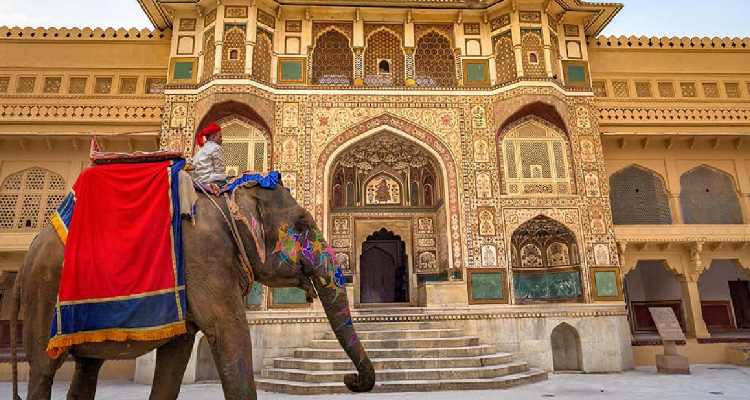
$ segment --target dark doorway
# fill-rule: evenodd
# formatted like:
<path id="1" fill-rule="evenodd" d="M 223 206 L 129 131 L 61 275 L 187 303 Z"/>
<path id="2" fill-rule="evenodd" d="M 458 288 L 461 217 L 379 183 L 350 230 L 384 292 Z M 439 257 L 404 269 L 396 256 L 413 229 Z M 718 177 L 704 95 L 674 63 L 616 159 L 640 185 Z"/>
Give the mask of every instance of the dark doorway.
<path id="1" fill-rule="evenodd" d="M 737 328 L 740 329 L 750 328 L 750 288 L 747 281 L 741 280 L 729 281 L 729 288 L 735 316 Z"/>
<path id="2" fill-rule="evenodd" d="M 391 231 L 382 228 L 368 237 L 362 245 L 362 252 L 360 258 L 360 303 L 399 303 L 408 302 L 408 267 L 404 241 Z"/>

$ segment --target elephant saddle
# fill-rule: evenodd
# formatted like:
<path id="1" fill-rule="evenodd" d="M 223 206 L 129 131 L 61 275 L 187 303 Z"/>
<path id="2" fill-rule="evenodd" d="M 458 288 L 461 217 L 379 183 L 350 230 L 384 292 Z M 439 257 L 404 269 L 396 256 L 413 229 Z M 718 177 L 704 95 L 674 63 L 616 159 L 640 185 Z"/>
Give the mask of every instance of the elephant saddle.
<path id="1" fill-rule="evenodd" d="M 178 176 L 185 163 L 184 158 L 153 163 L 100 165 L 87 168 L 80 175 L 68 196 L 51 220 L 66 247 L 58 298 L 54 312 L 47 352 L 51 358 L 58 358 L 69 346 L 89 342 L 140 340 L 147 341 L 163 339 L 186 332 L 185 317 L 185 290 Z"/>

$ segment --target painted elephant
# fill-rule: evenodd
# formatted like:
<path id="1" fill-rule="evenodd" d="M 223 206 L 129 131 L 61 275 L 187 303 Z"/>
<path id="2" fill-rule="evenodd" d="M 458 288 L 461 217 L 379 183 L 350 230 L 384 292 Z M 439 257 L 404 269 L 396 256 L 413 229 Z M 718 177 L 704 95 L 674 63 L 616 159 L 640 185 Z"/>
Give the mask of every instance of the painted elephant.
<path id="1" fill-rule="evenodd" d="M 222 198 L 199 196 L 195 224 L 183 223 L 184 258 L 187 304 L 187 333 L 165 340 L 145 342 L 108 342 L 73 345 L 59 359 L 51 359 L 45 352 L 63 264 L 64 246 L 54 229 L 48 225 L 34 240 L 18 275 L 12 298 L 12 327 L 14 331 L 19 312 L 23 312 L 25 345 L 30 368 L 28 399 L 50 399 L 54 374 L 68 354 L 74 357 L 76 365 L 68 399 L 94 399 L 98 371 L 106 358 L 137 357 L 157 348 L 157 359 L 150 399 L 176 399 L 198 329 L 206 335 L 217 367 L 226 399 L 256 399 L 256 392 L 252 366 L 251 339 L 245 313 L 244 293 L 249 283 L 238 257 L 238 249 L 227 220 L 221 215 L 233 216 L 256 281 L 271 287 L 299 287 L 306 291 L 310 302 L 317 294 L 340 343 L 359 372 L 346 376 L 344 384 L 353 392 L 371 391 L 375 382 L 375 371 L 351 323 L 346 293 L 341 285 L 343 279 L 332 266 L 333 254 L 309 212 L 297 204 L 285 188 L 266 189 L 246 185 L 235 190 L 232 208 Z M 14 398 L 17 398 L 15 346 L 13 341 Z"/>

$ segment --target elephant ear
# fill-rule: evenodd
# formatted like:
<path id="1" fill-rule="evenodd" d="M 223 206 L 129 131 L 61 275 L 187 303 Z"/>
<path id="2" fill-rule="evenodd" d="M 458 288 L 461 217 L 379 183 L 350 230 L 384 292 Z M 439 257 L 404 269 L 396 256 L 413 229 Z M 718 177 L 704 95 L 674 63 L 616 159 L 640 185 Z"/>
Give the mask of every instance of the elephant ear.
<path id="1" fill-rule="evenodd" d="M 260 259 L 261 263 L 265 263 L 266 258 L 265 237 L 265 232 L 261 216 L 259 204 L 258 200 L 249 193 L 245 196 L 246 200 L 241 207 L 237 202 L 236 197 L 237 189 L 232 193 L 232 199 L 230 207 L 233 218 L 244 223 L 250 232 L 254 242 L 257 254 Z M 252 187 L 256 185 L 248 185 L 247 183 L 242 186 Z"/>

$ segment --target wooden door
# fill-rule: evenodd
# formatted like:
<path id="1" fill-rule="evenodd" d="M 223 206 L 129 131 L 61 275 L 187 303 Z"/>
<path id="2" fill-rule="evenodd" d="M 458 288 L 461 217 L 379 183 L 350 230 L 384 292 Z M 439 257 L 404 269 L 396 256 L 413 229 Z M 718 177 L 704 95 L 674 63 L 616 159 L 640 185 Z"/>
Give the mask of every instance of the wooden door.
<path id="1" fill-rule="evenodd" d="M 750 328 L 750 286 L 748 285 L 748 281 L 740 280 L 735 281 L 729 281 L 730 296 L 732 301 L 735 317 L 738 329 Z"/>

